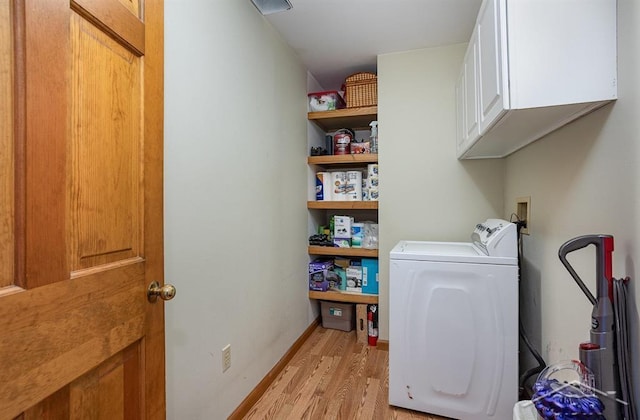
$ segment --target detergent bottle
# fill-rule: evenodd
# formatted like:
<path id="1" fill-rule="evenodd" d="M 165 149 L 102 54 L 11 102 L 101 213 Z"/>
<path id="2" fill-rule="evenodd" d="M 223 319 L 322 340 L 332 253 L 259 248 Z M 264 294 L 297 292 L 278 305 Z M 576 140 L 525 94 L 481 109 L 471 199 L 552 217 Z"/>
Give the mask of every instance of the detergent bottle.
<path id="1" fill-rule="evenodd" d="M 373 121 L 369 124 L 371 128 L 370 141 L 370 152 L 373 153 L 377 154 L 378 152 L 378 133 L 377 126 L 378 122 L 377 121 Z"/>

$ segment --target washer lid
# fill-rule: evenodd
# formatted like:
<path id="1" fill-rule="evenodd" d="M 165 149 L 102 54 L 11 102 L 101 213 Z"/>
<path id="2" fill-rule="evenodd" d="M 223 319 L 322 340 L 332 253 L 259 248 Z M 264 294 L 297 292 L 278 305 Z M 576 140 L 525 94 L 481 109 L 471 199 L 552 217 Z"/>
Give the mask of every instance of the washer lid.
<path id="1" fill-rule="evenodd" d="M 509 257 L 495 257 L 486 255 L 483 250 L 471 243 L 459 242 L 437 242 L 415 241 L 401 241 L 390 251 L 390 258 L 393 260 L 410 260 L 467 263 L 510 265 L 517 265 L 517 258 Z"/>

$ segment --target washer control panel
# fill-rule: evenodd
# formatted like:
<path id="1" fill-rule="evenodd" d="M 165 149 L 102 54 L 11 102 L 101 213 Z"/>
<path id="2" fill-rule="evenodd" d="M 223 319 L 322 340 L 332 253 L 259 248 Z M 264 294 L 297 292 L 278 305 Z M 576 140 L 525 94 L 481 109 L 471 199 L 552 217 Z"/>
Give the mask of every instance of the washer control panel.
<path id="1" fill-rule="evenodd" d="M 472 242 L 486 254 L 490 256 L 511 257 L 517 257 L 517 250 L 516 225 L 505 220 L 499 219 L 487 219 L 486 221 L 476 225 L 471 237 Z"/>

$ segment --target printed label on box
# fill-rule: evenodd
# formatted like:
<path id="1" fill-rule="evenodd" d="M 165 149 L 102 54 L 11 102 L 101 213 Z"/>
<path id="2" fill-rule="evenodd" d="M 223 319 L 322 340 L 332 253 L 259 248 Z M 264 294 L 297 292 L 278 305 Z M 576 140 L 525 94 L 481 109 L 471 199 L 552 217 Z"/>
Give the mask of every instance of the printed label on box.
<path id="1" fill-rule="evenodd" d="M 351 239 L 351 220 L 350 216 L 334 216 L 334 238 L 347 239 Z"/>
<path id="2" fill-rule="evenodd" d="M 342 309 L 338 308 L 330 308 L 329 311 L 330 315 L 340 317 L 342 317 Z"/>
<path id="3" fill-rule="evenodd" d="M 363 285 L 362 286 L 363 274 L 362 267 L 357 267 L 351 266 L 346 269 L 347 285 L 346 291 L 355 292 L 361 293 Z"/>

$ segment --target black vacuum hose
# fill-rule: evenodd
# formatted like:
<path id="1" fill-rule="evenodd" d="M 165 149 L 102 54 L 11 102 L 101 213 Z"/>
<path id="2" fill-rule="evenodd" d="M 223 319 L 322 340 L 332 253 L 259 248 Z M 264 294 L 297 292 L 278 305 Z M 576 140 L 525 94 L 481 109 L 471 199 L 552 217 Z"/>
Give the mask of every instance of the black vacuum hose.
<path id="1" fill-rule="evenodd" d="M 531 344 L 527 337 L 522 323 L 519 318 L 519 334 L 525 344 L 534 357 L 537 361 L 539 365 L 537 367 L 531 368 L 526 371 L 520 376 L 519 387 L 519 391 L 521 395 L 525 392 L 526 382 L 530 377 L 539 373 L 546 368 L 546 364 L 544 360 L 537 351 Z M 531 394 L 531 389 L 528 389 L 528 394 Z"/>
<path id="2" fill-rule="evenodd" d="M 519 387 L 519 393 L 522 398 L 527 399 L 533 393 L 531 388 L 526 389 L 526 381 L 531 377 L 539 373 L 546 368 L 546 364 L 544 360 L 535 348 L 531 344 L 527 336 L 520 316 L 518 316 L 519 324 L 519 335 L 527 347 L 538 363 L 538 366 L 528 369 L 520 376 Z M 511 221 L 517 226 L 518 261 L 518 279 L 521 280 L 522 264 L 523 255 L 522 246 L 521 229 L 526 227 L 526 221 L 514 220 Z M 527 395 L 524 395 L 526 390 Z M 514 214 L 512 216 L 518 216 Z"/>

